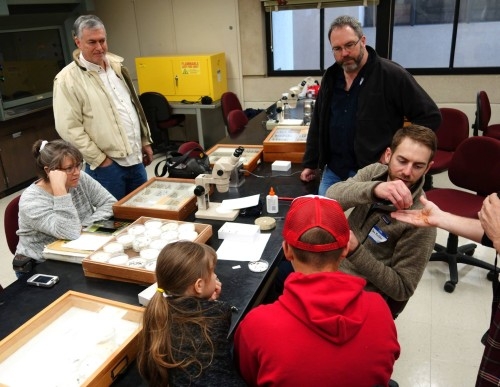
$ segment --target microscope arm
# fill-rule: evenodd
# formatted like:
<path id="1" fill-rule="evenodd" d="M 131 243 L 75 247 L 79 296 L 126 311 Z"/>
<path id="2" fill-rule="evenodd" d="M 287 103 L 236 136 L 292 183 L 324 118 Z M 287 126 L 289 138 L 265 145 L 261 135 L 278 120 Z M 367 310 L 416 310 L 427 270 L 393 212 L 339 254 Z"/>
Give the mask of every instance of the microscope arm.
<path id="1" fill-rule="evenodd" d="M 197 205 L 199 210 L 207 210 L 209 206 L 209 200 L 210 186 L 211 184 L 220 185 L 228 184 L 229 178 L 227 179 L 227 183 L 224 182 L 224 179 L 216 178 L 211 174 L 200 174 L 195 178 L 195 182 L 196 186 L 194 192 L 197 197 Z"/>
<path id="2" fill-rule="evenodd" d="M 231 174 L 235 168 L 241 167 L 240 157 L 244 150 L 242 147 L 238 147 L 231 157 L 222 157 L 215 163 L 211 174 L 200 174 L 195 179 L 196 186 L 194 192 L 197 197 L 198 210 L 207 210 L 209 206 L 209 200 L 210 184 L 215 184 L 218 191 L 222 193 L 229 191 L 229 185 Z"/>

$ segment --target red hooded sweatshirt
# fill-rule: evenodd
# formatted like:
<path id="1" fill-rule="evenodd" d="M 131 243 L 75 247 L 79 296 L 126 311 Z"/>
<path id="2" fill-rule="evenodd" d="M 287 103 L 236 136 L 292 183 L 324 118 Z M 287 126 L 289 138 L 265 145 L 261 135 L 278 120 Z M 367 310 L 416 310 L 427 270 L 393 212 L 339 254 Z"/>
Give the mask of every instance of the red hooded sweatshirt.
<path id="1" fill-rule="evenodd" d="M 283 295 L 273 304 L 259 306 L 248 313 L 235 333 L 235 359 L 243 377 L 250 386 L 311 386 L 362 387 L 387 386 L 396 360 L 400 352 L 395 325 L 387 304 L 379 294 L 363 290 L 367 281 L 361 278 L 338 272 L 324 272 L 312 274 L 292 273 L 286 280 Z"/>

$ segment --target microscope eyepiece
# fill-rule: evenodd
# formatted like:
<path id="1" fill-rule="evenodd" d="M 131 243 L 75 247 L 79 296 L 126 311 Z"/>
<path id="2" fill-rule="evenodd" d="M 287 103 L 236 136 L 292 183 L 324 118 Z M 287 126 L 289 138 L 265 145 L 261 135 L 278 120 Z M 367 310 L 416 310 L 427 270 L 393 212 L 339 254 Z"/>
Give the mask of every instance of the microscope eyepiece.
<path id="1" fill-rule="evenodd" d="M 239 158 L 244 151 L 244 148 L 241 146 L 240 146 L 236 149 L 235 150 L 233 154 L 234 157 L 238 157 Z"/>

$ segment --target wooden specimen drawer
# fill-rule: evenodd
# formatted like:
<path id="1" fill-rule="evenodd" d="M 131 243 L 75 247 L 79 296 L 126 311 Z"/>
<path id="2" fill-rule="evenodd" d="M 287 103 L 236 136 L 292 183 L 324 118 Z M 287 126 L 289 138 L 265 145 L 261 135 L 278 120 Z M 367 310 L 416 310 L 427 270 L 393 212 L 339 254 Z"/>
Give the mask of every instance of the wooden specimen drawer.
<path id="1" fill-rule="evenodd" d="M 0 386 L 109 386 L 116 378 L 137 356 L 138 336 L 142 328 L 143 308 L 77 292 L 69 291 L 59 298 L 0 342 Z"/>
<path id="2" fill-rule="evenodd" d="M 141 217 L 127 227 L 99 249 L 82 260 L 82 264 L 85 276 L 149 285 L 156 282 L 155 269 L 156 261 L 156 257 L 149 259 L 145 258 L 147 254 L 142 254 L 138 249 L 149 250 L 148 254 L 154 253 L 158 253 L 167 242 L 162 243 L 161 238 L 155 239 L 147 237 L 150 241 L 147 246 L 140 247 L 140 242 L 148 243 L 144 239 L 139 242 L 137 238 L 147 236 L 146 223 L 152 224 L 156 223 L 165 229 L 174 227 L 183 228 L 187 226 L 195 231 L 191 240 L 200 243 L 204 243 L 208 241 L 212 235 L 212 226 L 208 224 L 186 222 L 147 217 Z M 122 243 L 123 236 L 134 236 L 127 241 L 132 244 L 132 247 L 123 245 L 123 252 L 112 252 L 112 248 L 118 244 Z M 145 229 L 143 234 L 137 235 L 133 232 L 142 227 Z M 134 246 L 136 239 L 138 243 Z"/>

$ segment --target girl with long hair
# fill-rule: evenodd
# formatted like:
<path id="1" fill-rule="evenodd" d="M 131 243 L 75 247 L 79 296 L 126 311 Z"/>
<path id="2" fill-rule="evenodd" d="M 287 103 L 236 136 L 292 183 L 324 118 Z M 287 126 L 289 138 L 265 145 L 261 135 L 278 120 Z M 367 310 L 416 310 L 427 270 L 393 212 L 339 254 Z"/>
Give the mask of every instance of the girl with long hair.
<path id="1" fill-rule="evenodd" d="M 217 257 L 215 250 L 208 245 L 185 241 L 180 241 L 166 245 L 157 258 L 156 275 L 158 288 L 145 310 L 138 357 L 138 367 L 141 374 L 151 386 L 245 386 L 233 365 L 231 354 L 231 343 L 227 337 L 231 322 L 231 305 L 217 300 L 222 289 L 215 272 Z"/>

